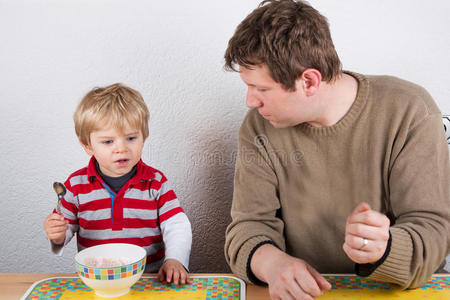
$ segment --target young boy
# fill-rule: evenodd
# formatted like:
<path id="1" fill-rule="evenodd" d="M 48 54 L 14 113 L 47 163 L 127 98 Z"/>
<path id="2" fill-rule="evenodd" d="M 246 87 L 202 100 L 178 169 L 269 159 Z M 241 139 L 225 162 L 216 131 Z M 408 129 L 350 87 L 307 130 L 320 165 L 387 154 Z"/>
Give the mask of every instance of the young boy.
<path id="1" fill-rule="evenodd" d="M 61 214 L 54 212 L 45 219 L 44 228 L 52 246 L 52 252 L 61 256 L 63 248 L 77 232 L 78 250 L 101 244 L 112 243 L 130 243 L 144 247 L 148 254 L 146 272 L 155 272 L 159 269 L 158 275 L 161 281 L 187 283 L 189 277 L 187 272 L 192 240 L 191 226 L 174 192 L 170 187 L 163 173 L 143 163 L 141 155 L 145 140 L 148 135 L 148 125 L 149 113 L 146 105 L 140 93 L 121 84 L 114 84 L 104 88 L 97 88 L 89 92 L 79 104 L 74 114 L 75 130 L 81 145 L 91 158 L 88 166 L 73 173 L 64 184 L 67 191 L 61 202 Z"/>

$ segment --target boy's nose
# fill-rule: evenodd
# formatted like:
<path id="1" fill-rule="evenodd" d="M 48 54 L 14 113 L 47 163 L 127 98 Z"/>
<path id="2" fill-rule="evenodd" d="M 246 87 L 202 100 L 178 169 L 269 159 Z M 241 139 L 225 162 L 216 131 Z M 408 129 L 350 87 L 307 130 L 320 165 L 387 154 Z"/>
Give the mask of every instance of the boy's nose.
<path id="1" fill-rule="evenodd" d="M 127 148 L 124 142 L 122 141 L 118 141 L 116 144 L 116 145 L 115 149 L 114 149 L 116 153 L 120 153 L 128 151 L 127 150 Z"/>
<path id="2" fill-rule="evenodd" d="M 249 108 L 257 108 L 261 106 L 262 106 L 262 102 L 256 97 L 253 91 L 249 88 L 248 88 L 246 96 L 246 106 Z"/>

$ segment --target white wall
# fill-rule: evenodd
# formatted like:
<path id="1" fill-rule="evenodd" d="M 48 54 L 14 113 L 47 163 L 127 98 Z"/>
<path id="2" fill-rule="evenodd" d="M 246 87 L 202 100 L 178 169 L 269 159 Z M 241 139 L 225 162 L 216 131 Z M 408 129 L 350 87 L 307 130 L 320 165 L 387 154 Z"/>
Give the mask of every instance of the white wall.
<path id="1" fill-rule="evenodd" d="M 223 55 L 228 41 L 238 23 L 258 4 L 260 0 L 188 1 L 46 0 L 26 1 L 0 0 L 0 155 L 2 163 L 0 170 L 0 272 L 73 272 L 74 241 L 60 258 L 53 256 L 42 228 L 43 220 L 57 202 L 51 182 L 65 180 L 70 173 L 87 164 L 88 157 L 77 143 L 71 117 L 77 102 L 92 87 L 121 82 L 141 91 L 151 111 L 150 134 L 143 156 L 144 161 L 164 171 L 171 182 L 193 224 L 194 242 L 190 269 L 195 272 L 228 272 L 223 255 L 224 230 L 229 221 L 237 130 L 246 111 L 244 104 L 245 89 L 237 74 L 223 72 Z M 445 0 L 359 1 L 316 0 L 310 2 L 329 18 L 336 47 L 346 69 L 372 74 L 391 74 L 416 82 L 429 90 L 443 112 L 450 114 L 450 61 L 448 57 L 450 42 L 448 14 L 450 3 Z"/>

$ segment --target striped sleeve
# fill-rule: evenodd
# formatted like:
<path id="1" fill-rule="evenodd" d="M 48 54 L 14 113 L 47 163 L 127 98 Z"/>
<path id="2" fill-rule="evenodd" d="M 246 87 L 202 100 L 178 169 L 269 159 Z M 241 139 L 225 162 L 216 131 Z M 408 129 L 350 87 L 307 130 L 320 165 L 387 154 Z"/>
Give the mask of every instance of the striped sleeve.
<path id="1" fill-rule="evenodd" d="M 155 199 L 157 203 L 158 213 L 158 219 L 160 224 L 174 216 L 179 213 L 184 213 L 184 212 L 174 191 L 171 189 L 166 177 L 162 174 L 158 174 L 160 179 L 155 185 L 156 192 Z"/>
<path id="2" fill-rule="evenodd" d="M 162 235 L 165 246 L 165 260 L 170 259 L 176 259 L 189 271 L 189 260 L 192 242 L 192 234 L 190 222 L 183 210 L 177 197 L 174 192 L 170 187 L 166 177 L 161 174 L 157 174 L 161 176 L 158 184 L 159 188 L 155 198 L 157 202 L 158 212 L 158 216 Z"/>
<path id="3" fill-rule="evenodd" d="M 61 202 L 61 211 L 64 216 L 69 222 L 69 228 L 66 233 L 66 240 L 64 244 L 65 245 L 70 241 L 79 228 L 78 221 L 77 217 L 79 204 L 78 200 L 77 195 L 73 190 L 71 182 L 69 180 L 65 182 L 66 189 L 66 193 Z"/>

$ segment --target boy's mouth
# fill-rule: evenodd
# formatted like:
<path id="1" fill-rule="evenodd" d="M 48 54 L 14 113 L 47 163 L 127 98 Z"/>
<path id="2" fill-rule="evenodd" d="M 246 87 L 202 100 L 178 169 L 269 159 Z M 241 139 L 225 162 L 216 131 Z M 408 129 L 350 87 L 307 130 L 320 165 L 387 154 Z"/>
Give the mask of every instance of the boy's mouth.
<path id="1" fill-rule="evenodd" d="M 123 165 L 128 163 L 129 159 L 119 159 L 114 162 L 120 165 Z"/>

